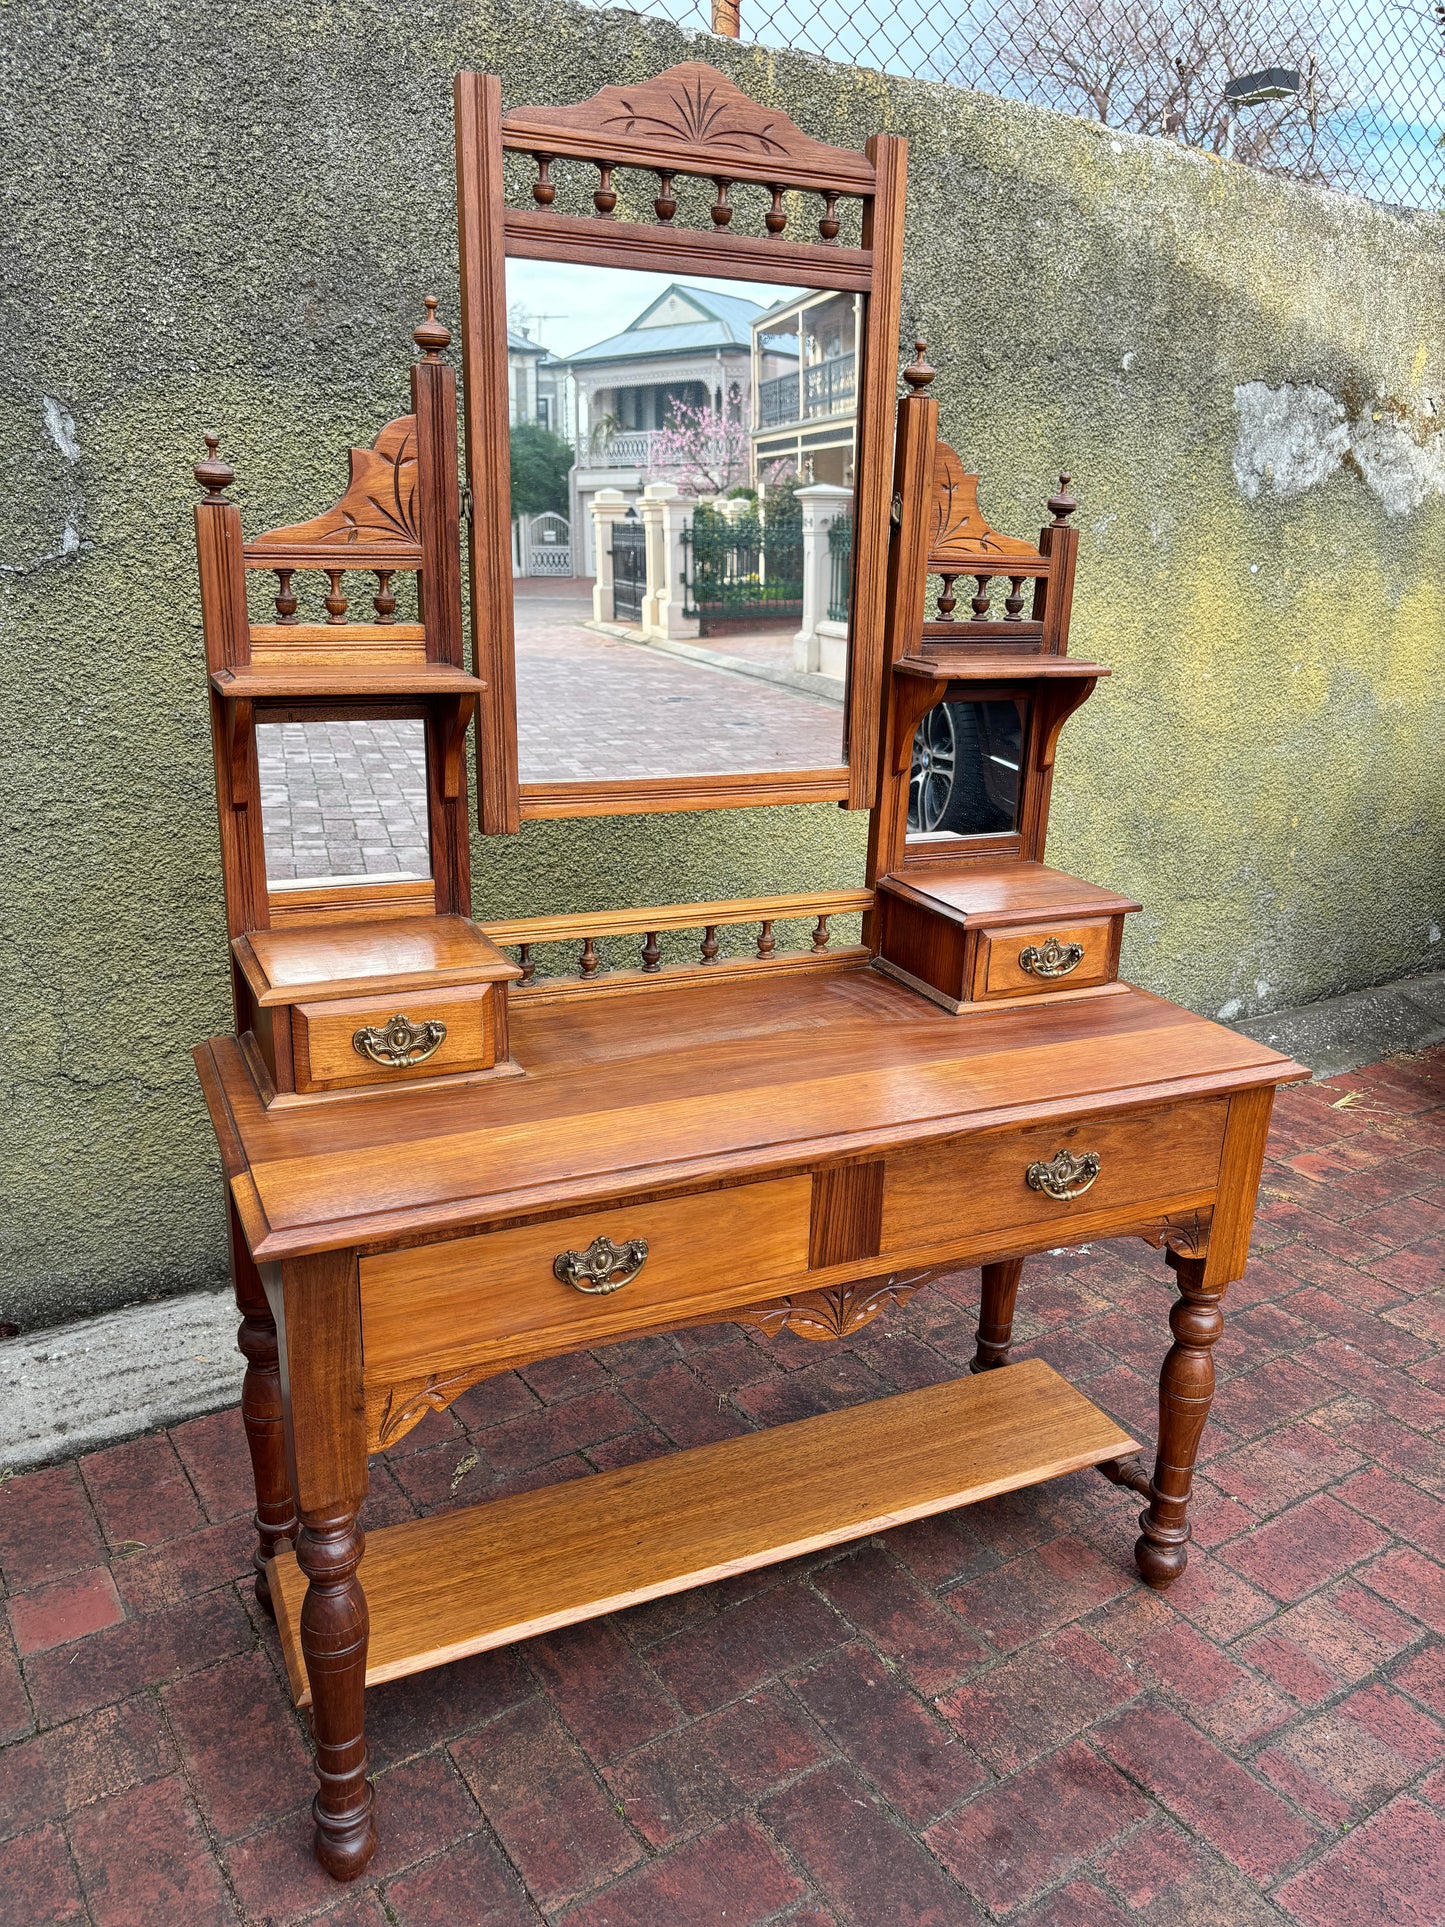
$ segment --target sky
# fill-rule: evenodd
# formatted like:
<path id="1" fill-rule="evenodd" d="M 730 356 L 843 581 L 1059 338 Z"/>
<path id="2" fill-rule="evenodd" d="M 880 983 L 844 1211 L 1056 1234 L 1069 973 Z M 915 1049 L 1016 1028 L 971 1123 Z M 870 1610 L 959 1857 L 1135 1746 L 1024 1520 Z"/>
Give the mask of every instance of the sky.
<path id="1" fill-rule="evenodd" d="M 525 310 L 525 325 L 530 338 L 559 355 L 568 355 L 623 331 L 649 303 L 674 281 L 736 295 L 768 307 L 801 291 L 785 286 L 683 274 L 671 275 L 572 264 L 509 258 L 506 264 L 509 325 L 516 326 L 519 309 Z"/>

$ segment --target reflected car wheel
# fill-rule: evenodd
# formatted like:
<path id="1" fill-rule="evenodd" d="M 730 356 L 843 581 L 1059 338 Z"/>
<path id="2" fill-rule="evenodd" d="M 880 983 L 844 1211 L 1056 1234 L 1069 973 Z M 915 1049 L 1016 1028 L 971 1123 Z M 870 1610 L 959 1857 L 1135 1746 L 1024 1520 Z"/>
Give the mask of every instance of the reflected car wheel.
<path id="1" fill-rule="evenodd" d="M 974 705 L 967 703 L 938 703 L 923 719 L 914 737 L 909 792 L 908 829 L 914 833 L 967 832 L 977 829 L 991 814 L 983 779 L 981 753 Z"/>

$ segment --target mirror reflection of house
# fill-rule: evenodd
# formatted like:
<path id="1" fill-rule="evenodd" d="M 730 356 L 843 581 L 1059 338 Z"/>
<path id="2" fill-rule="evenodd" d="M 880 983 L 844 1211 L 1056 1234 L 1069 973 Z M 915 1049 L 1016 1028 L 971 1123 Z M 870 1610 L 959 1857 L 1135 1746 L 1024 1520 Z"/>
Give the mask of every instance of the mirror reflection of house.
<path id="1" fill-rule="evenodd" d="M 646 483 L 659 478 L 653 450 L 656 435 L 673 421 L 676 404 L 721 410 L 745 432 L 751 416 L 753 323 L 764 310 L 757 301 L 684 283 L 673 283 L 656 296 L 623 331 L 565 357 L 565 371 L 571 386 L 570 436 L 578 456 L 571 480 L 571 521 L 578 538 L 577 574 L 595 575 L 591 507 L 599 489 L 620 490 L 626 499 L 635 501 Z M 731 479 L 739 484 L 747 480 L 745 460 Z"/>
<path id="2" fill-rule="evenodd" d="M 788 472 L 819 483 L 851 486 L 856 449 L 856 368 L 862 321 L 862 296 L 838 291 L 810 291 L 782 300 L 753 321 L 752 376 L 756 404 L 752 435 L 752 483 Z"/>

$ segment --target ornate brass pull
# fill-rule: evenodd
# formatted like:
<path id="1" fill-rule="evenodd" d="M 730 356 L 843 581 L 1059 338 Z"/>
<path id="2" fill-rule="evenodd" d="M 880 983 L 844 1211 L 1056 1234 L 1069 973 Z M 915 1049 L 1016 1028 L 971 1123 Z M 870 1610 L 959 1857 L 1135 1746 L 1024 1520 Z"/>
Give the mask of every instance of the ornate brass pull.
<path id="1" fill-rule="evenodd" d="M 604 1295 L 617 1291 L 638 1275 L 647 1260 L 649 1249 L 646 1239 L 631 1239 L 620 1247 L 603 1235 L 594 1240 L 585 1251 L 565 1251 L 554 1258 L 553 1271 L 559 1280 L 588 1295 Z"/>
<path id="2" fill-rule="evenodd" d="M 1018 964 L 1023 971 L 1045 979 L 1059 978 L 1070 974 L 1084 958 L 1084 947 L 1077 943 L 1062 944 L 1055 936 L 1049 936 L 1041 946 L 1028 945 L 1019 953 Z"/>
<path id="3" fill-rule="evenodd" d="M 1062 1201 L 1074 1200 L 1088 1190 L 1100 1175 L 1101 1160 L 1098 1154 L 1088 1152 L 1077 1156 L 1065 1150 L 1059 1150 L 1049 1162 L 1034 1162 L 1027 1167 L 1026 1180 L 1030 1188 Z"/>
<path id="4" fill-rule="evenodd" d="M 352 1042 L 357 1053 L 380 1065 L 390 1068 L 408 1067 L 423 1063 L 434 1055 L 446 1038 L 447 1026 L 438 1020 L 414 1024 L 399 1012 L 383 1027 L 365 1027 L 355 1031 Z"/>

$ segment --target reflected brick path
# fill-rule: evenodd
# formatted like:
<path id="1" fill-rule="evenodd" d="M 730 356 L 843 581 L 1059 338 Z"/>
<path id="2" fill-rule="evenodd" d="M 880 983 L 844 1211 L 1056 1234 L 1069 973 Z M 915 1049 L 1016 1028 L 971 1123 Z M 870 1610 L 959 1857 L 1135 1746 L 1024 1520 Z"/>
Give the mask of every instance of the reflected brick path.
<path id="1" fill-rule="evenodd" d="M 0 1918 L 9 1922 L 283 1923 L 323 1915 L 339 1927 L 565 1922 L 568 1927 L 950 1927 L 985 1919 L 1023 1927 L 1424 1925 L 1445 1920 L 1445 1050 L 1282 1094 L 1248 1276 L 1230 1294 L 1188 1572 L 1166 1597 L 1138 1585 L 1130 1557 L 1138 1500 L 1088 1473 L 379 1689 L 368 1705 L 385 1844 L 360 1886 L 338 1890 L 310 1862 L 306 1723 L 290 1709 L 275 1634 L 251 1600 L 248 1474 L 237 1413 L 229 1410 L 0 1484 L 0 1554 L 8 1631 L 0 1667 Z M 563 1478 L 958 1374 L 971 1354 L 978 1274 L 960 1272 L 838 1349 L 718 1327 L 562 1359 L 484 1384 L 373 1463 L 371 1526 Z M 1020 1300 L 1021 1351 L 1046 1357 L 1147 1437 L 1171 1291 L 1162 1258 L 1140 1242 L 1117 1242 L 1032 1262 Z"/>
<path id="2" fill-rule="evenodd" d="M 322 876 L 429 875 L 424 741 L 421 721 L 379 723 L 337 722 L 262 725 L 257 732 L 263 822 L 268 877 L 274 880 L 303 880 Z"/>
<path id="3" fill-rule="evenodd" d="M 591 604 L 538 598 L 518 601 L 516 612 L 519 757 L 522 781 L 556 781 L 836 767 L 842 760 L 842 707 L 826 699 L 617 639 L 582 627 Z M 790 642 L 776 637 L 755 639 L 724 637 L 699 646 L 770 660 L 790 658 Z"/>

